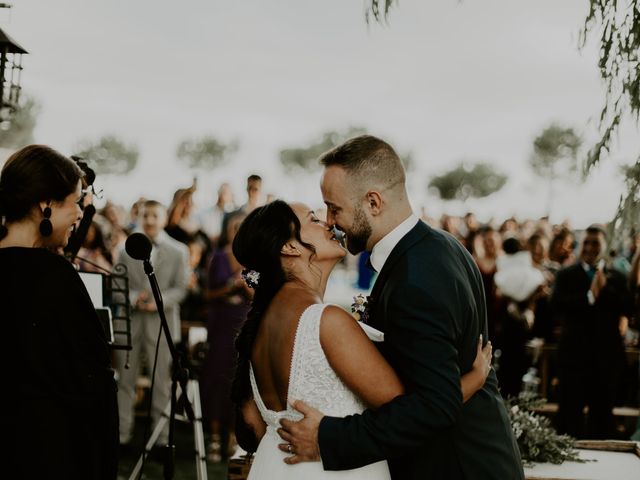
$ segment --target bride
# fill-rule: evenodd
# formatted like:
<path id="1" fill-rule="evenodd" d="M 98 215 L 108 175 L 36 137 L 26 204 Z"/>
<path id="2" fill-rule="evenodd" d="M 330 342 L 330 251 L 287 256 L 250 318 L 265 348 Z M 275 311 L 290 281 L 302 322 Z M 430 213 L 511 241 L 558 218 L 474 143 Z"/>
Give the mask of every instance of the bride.
<path id="1" fill-rule="evenodd" d="M 248 479 L 328 478 L 377 480 L 390 478 L 386 461 L 347 471 L 325 472 L 319 462 L 288 465 L 284 462 L 288 455 L 277 448 L 281 440 L 277 433 L 281 418 L 299 420 L 302 416 L 289 405 L 295 400 L 301 400 L 331 416 L 344 416 L 360 413 L 366 408 L 377 408 L 404 392 L 402 383 L 354 318 L 338 306 L 323 304 L 323 298 L 328 278 L 336 264 L 346 255 L 346 251 L 332 233 L 327 224 L 319 219 L 307 206 L 277 200 L 253 211 L 243 222 L 233 242 L 233 254 L 248 271 L 246 278 L 255 291 L 252 307 L 237 340 L 239 358 L 232 396 L 241 413 L 240 423 L 255 436 L 238 433 L 238 440 L 246 450 L 257 451 Z M 480 342 L 472 371 L 462 377 L 462 393 L 465 401 L 481 388 L 488 374 L 491 355 L 490 343 L 482 350 Z"/>

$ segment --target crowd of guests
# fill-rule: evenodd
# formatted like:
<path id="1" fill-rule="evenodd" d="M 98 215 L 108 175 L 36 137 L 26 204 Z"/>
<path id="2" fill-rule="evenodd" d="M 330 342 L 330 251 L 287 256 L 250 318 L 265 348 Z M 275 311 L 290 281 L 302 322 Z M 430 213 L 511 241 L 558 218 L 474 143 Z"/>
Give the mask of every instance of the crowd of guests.
<path id="1" fill-rule="evenodd" d="M 579 437 L 606 438 L 615 436 L 612 408 L 621 395 L 621 381 L 627 370 L 624 346 L 637 345 L 640 280 L 640 235 L 632 236 L 620 252 L 608 251 L 607 230 L 598 224 L 577 232 L 567 223 L 552 225 L 548 218 L 480 223 L 472 212 L 460 217 L 445 215 L 436 220 L 423 214 L 423 220 L 452 234 L 467 248 L 476 261 L 484 283 L 490 336 L 495 349 L 494 362 L 503 396 L 517 396 L 523 388 L 523 377 L 538 361 L 542 344 L 557 346 L 557 354 L 550 359 L 552 381 L 546 390 L 558 403 L 557 430 Z M 128 217 L 123 210 L 109 202 L 95 219 L 77 260 L 82 268 L 93 269 L 123 263 L 131 270 L 132 325 L 146 324 L 133 330 L 134 359 L 143 351 L 146 358 L 151 358 L 158 326 L 151 321 L 139 322 L 139 318 L 154 317 L 154 307 L 141 266 L 133 264 L 123 250 L 123 240 L 135 229 L 144 231 L 157 245 L 156 274 L 164 286 L 166 307 L 172 319 L 175 338 L 180 339 L 180 324 L 204 323 L 208 331 L 208 350 L 200 374 L 203 415 L 210 430 L 209 459 L 218 462 L 232 454 L 235 448 L 233 408 L 229 399 L 229 383 L 234 367 L 234 339 L 244 320 L 251 301 L 251 291 L 241 279 L 242 268 L 229 248 L 241 223 L 248 213 L 267 201 L 259 175 L 247 178 L 246 202 L 237 206 L 229 184 L 221 184 L 214 204 L 197 211 L 193 201 L 195 186 L 177 190 L 168 209 L 153 200 L 140 199 L 131 207 Z M 116 365 L 120 374 L 120 439 L 123 444 L 130 442 L 138 360 L 131 361 L 132 369 L 122 370 L 123 358 Z M 154 422 L 158 420 L 168 400 L 170 358 L 166 346 L 160 350 L 158 373 L 164 382 L 153 399 Z M 357 263 L 361 272 L 359 287 L 368 289 L 376 277 L 366 268 L 366 253 Z M 170 257 L 180 259 L 170 267 Z M 587 416 L 582 415 L 585 405 L 589 407 Z"/>
<path id="2" fill-rule="evenodd" d="M 617 401 L 636 400 L 638 371 L 629 373 L 624 347 L 637 346 L 640 304 L 638 300 L 640 264 L 640 235 L 631 235 L 621 251 L 608 250 L 608 232 L 602 225 L 592 225 L 580 232 L 575 231 L 567 224 L 551 225 L 547 218 L 522 221 L 511 218 L 499 224 L 480 224 L 471 212 L 462 218 L 445 216 L 438 221 L 429 218 L 425 220 L 457 237 L 471 253 L 476 261 L 484 282 L 490 337 L 494 345 L 495 363 L 502 395 L 517 396 L 523 388 L 523 378 L 538 359 L 536 353 L 543 344 L 557 346 L 557 354 L 550 359 L 553 384 L 549 386 L 558 403 L 557 430 L 579 438 L 615 438 L 616 434 L 612 410 Z M 583 412 L 585 405 L 589 408 L 586 417 Z"/>

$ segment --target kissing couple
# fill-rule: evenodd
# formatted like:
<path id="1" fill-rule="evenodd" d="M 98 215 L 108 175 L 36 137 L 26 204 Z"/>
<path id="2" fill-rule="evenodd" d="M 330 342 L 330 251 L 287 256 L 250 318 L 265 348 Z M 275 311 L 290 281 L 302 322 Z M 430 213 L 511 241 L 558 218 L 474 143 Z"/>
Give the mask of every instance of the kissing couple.
<path id="1" fill-rule="evenodd" d="M 376 137 L 365 135 L 351 139 L 320 156 L 324 169 L 320 186 L 327 209 L 326 223 L 305 205 L 277 200 L 253 211 L 242 224 L 233 242 L 233 254 L 247 270 L 247 279 L 255 291 L 252 308 L 237 339 L 238 365 L 231 393 L 238 408 L 237 435 L 241 447 L 256 453 L 248 479 L 482 479 L 524 479 L 518 447 L 498 387 L 495 372 L 490 368 L 491 346 L 481 344 L 487 337 L 486 305 L 480 273 L 471 256 L 453 236 L 428 226 L 413 215 L 406 191 L 406 175 L 399 157 L 390 145 Z M 344 232 L 349 253 L 371 252 L 370 264 L 379 274 L 369 298 L 366 329 L 342 308 L 322 302 L 328 277 L 346 252 L 333 233 L 333 226 Z M 383 331 L 384 341 L 373 344 L 364 329 Z"/>

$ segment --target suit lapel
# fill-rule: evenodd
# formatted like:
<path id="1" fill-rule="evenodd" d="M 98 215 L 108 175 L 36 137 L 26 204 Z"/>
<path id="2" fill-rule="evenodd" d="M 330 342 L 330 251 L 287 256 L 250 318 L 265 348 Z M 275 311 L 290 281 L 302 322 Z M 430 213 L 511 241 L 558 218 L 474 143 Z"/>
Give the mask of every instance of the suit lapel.
<path id="1" fill-rule="evenodd" d="M 419 221 L 396 245 L 391 252 L 377 278 L 373 287 L 370 297 L 371 310 L 372 314 L 372 319 L 371 323 L 378 328 L 383 325 L 383 319 L 376 315 L 377 306 L 379 305 L 378 301 L 384 288 L 395 265 L 410 248 L 430 232 L 431 228 L 422 221 Z"/>

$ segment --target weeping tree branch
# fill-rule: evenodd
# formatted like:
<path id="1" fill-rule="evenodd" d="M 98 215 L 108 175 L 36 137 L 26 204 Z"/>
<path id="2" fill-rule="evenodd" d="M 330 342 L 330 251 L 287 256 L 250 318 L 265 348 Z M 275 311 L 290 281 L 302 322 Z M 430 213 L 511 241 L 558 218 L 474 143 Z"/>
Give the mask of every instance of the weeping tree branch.
<path id="1" fill-rule="evenodd" d="M 580 48 L 583 48 L 589 37 L 596 36 L 599 42 L 599 56 L 598 67 L 606 88 L 605 100 L 600 116 L 599 125 L 601 132 L 601 138 L 588 153 L 585 165 L 585 173 L 587 173 L 600 162 L 603 156 L 609 153 L 611 140 L 617 133 L 622 117 L 629 112 L 637 121 L 640 117 L 640 74 L 639 70 L 640 28 L 640 0 L 590 0 L 590 8 L 580 34 Z"/>

